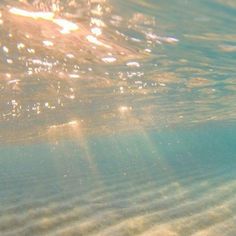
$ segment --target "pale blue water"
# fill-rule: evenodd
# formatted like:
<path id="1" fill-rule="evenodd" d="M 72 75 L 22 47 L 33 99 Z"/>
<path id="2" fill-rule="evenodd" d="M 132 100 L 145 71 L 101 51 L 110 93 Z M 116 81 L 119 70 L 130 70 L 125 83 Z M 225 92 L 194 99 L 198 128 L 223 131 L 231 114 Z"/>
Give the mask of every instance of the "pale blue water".
<path id="1" fill-rule="evenodd" d="M 17 235 L 111 235 L 204 236 L 236 236 L 236 161 L 236 138 L 235 107 L 236 95 L 235 70 L 236 37 L 235 24 L 236 4 L 233 0 L 181 1 L 73 1 L 58 1 L 55 5 L 50 1 L 30 1 L 29 5 L 17 1 L 2 1 L 0 7 L 0 236 Z M 67 26 L 58 21 L 63 19 Z"/>

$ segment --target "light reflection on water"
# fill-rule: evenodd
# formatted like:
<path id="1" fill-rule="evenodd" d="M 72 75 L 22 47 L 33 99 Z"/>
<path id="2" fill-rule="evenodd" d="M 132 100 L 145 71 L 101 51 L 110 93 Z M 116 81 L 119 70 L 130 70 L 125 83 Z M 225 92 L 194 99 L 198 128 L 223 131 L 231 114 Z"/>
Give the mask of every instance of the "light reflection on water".
<path id="1" fill-rule="evenodd" d="M 60 1 L 44 3 L 37 1 L 33 4 L 21 3 L 12 1 L 1 6 L 1 49 L 2 58 L 1 63 L 1 122 L 3 127 L 2 136 L 3 141 L 8 135 L 9 128 L 13 124 L 22 124 L 16 129 L 21 129 L 17 133 L 23 136 L 18 139 L 25 138 L 24 135 L 37 136 L 38 130 L 42 133 L 47 133 L 48 127 L 66 123 L 72 120 L 83 121 L 84 126 L 90 130 L 99 129 L 102 124 L 109 131 L 109 123 L 120 123 L 120 107 L 132 107 L 132 111 L 138 110 L 135 118 L 138 123 L 145 124 L 144 117 L 137 117 L 139 104 L 135 104 L 141 97 L 150 95 L 154 98 L 160 93 L 168 92 L 164 79 L 168 82 L 168 72 L 158 73 L 159 79 L 149 79 L 153 75 L 148 75 L 148 71 L 158 65 L 153 63 L 154 57 L 152 50 L 163 44 L 178 44 L 177 38 L 156 34 L 156 17 L 134 11 L 124 16 L 120 15 L 122 11 L 115 4 L 104 1 L 90 2 L 88 17 L 82 17 L 65 11 L 72 2 L 68 1 L 63 7 Z M 27 132 L 30 123 L 32 125 Z M 99 125 L 97 120 L 101 120 Z M 77 8 L 81 9 L 78 4 Z"/>
<path id="2" fill-rule="evenodd" d="M 234 124 L 236 116 L 235 103 L 236 99 L 235 66 L 235 18 L 236 6 L 233 0 L 223 1 L 154 1 L 114 0 L 66 1 L 52 0 L 12 1 L 0 2 L 0 176 L 0 204 L 0 235 L 205 235 L 235 235 L 235 176 L 234 169 L 235 143 Z"/>
<path id="3" fill-rule="evenodd" d="M 235 36 L 232 32 L 216 31 L 214 27 L 215 12 L 207 16 L 203 13 L 196 15 L 206 3 L 200 3 L 195 12 L 187 12 L 181 16 L 181 7 L 188 9 L 189 3 L 178 3 L 168 7 L 164 3 L 122 2 L 94 1 L 90 2 L 58 1 L 52 1 L 44 2 L 36 1 L 32 4 L 22 3 L 12 1 L 1 5 L 1 80 L 0 84 L 1 96 L 1 114 L 2 140 L 11 139 L 15 134 L 8 133 L 13 123 L 17 130 L 19 140 L 25 136 L 37 136 L 37 133 L 47 133 L 49 127 L 66 123 L 76 119 L 87 132 L 102 129 L 127 129 L 130 119 L 135 120 L 136 127 L 160 127 L 181 123 L 189 124 L 213 120 L 235 119 L 234 102 L 235 98 L 234 67 L 232 63 Z M 128 120 L 124 119 L 124 110 L 120 113 L 120 107 L 129 107 Z M 193 13 L 193 26 L 186 24 Z M 87 10 L 81 15 L 82 3 Z M 181 18 L 176 23 L 172 22 L 177 16 Z M 223 22 L 218 23 L 219 29 Z M 73 15 L 70 6 L 73 6 Z M 156 10 L 154 15 L 152 8 Z"/>

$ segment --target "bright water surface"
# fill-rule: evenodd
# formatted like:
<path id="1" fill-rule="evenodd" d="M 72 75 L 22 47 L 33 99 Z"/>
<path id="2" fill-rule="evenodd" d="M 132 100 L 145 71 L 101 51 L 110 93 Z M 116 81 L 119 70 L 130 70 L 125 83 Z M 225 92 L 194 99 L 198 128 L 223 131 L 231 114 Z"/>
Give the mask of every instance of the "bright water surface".
<path id="1" fill-rule="evenodd" d="M 55 0 L 9 1 L 0 2 L 0 236 L 21 235 L 102 235 L 206 236 L 236 236 L 236 230 L 236 145 L 236 82 L 235 78 L 236 72 L 236 0 L 163 0 L 157 1 L 125 0 L 59 1 Z"/>

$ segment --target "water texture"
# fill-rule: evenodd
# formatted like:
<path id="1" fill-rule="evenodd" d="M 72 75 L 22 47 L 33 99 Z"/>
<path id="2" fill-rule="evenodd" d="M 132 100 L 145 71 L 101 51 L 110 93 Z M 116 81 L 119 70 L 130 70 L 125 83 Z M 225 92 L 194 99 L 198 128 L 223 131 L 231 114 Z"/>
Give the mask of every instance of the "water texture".
<path id="1" fill-rule="evenodd" d="M 159 235 L 171 236 L 236 235 L 236 194 L 235 153 L 236 84 L 235 80 L 236 38 L 235 24 L 236 4 L 233 0 L 168 1 L 74 0 L 33 0 L 11 1 L 0 2 L 0 236 L 17 235 Z"/>

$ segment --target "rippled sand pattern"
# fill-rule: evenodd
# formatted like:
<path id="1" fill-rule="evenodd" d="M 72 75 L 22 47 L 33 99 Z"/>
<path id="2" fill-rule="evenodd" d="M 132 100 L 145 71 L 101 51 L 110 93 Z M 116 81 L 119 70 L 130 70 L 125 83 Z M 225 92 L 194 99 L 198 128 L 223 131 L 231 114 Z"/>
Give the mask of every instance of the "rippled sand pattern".
<path id="1" fill-rule="evenodd" d="M 235 235 L 236 231 L 235 225 L 236 203 L 235 197 L 236 189 L 235 172 L 234 174 L 235 163 L 231 154 L 232 148 L 227 149 L 217 146 L 213 146 L 217 154 L 213 154 L 212 147 L 208 146 L 204 148 L 200 145 L 188 149 L 190 153 L 186 153 L 186 148 L 178 144 L 189 142 L 194 143 L 203 139 L 205 130 L 216 135 L 216 131 L 204 127 L 193 136 L 190 131 L 185 131 L 186 136 L 182 136 L 172 132 L 164 138 L 160 132 L 157 138 L 154 133 L 149 133 L 150 139 L 145 139 L 143 135 L 138 135 L 130 141 L 130 136 L 124 135 L 94 139 L 88 144 L 90 152 L 90 160 L 86 155 L 84 148 L 81 144 L 66 142 L 48 146 L 43 144 L 34 145 L 31 150 L 28 146 L 11 150 L 12 160 L 1 160 L 6 168 L 14 165 L 18 166 L 15 172 L 10 173 L 1 169 L 1 187 L 5 183 L 6 191 L 1 192 L 0 229 L 1 235 L 122 235 Z M 21 151 L 23 160 L 18 159 L 13 153 Z M 40 151 L 42 155 L 32 159 L 32 154 Z M 220 138 L 213 138 L 212 143 L 222 142 Z M 191 151 L 198 153 L 199 158 L 192 156 Z M 112 149 L 113 153 L 107 153 L 107 145 Z M 200 158 L 203 152 L 209 154 L 204 158 Z M 229 129 L 222 135 L 229 135 Z M 169 150 L 165 150 L 165 145 L 169 145 Z M 224 155 L 226 162 L 222 161 L 222 155 Z"/>

